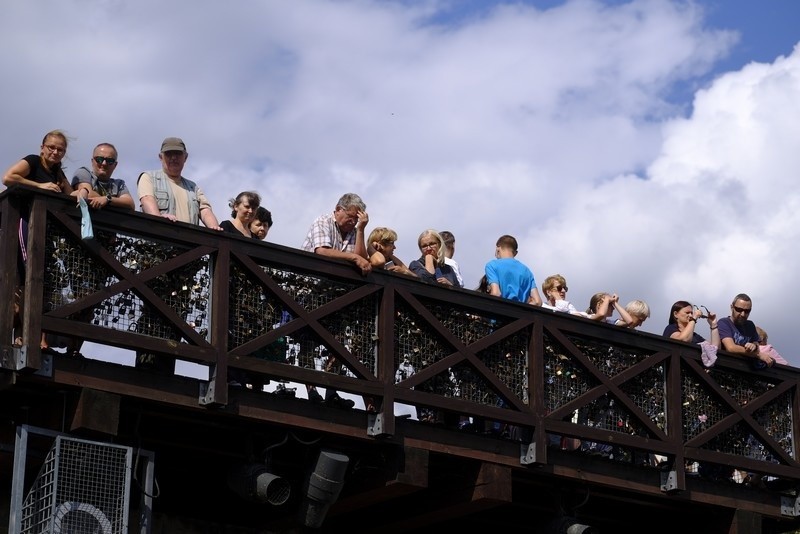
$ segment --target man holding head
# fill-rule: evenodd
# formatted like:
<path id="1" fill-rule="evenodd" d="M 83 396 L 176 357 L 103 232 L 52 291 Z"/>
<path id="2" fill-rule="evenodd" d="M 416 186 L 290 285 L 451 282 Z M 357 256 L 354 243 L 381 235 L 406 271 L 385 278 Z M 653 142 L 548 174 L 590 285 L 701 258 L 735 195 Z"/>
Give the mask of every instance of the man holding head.
<path id="1" fill-rule="evenodd" d="M 164 217 L 173 222 L 179 221 L 197 225 L 201 220 L 205 226 L 214 230 L 222 231 L 217 218 L 214 214 L 210 204 L 205 195 L 196 183 L 183 177 L 182 172 L 188 157 L 185 144 L 179 137 L 167 137 L 162 143 L 159 155 L 162 165 L 162 169 L 140 173 L 137 183 L 139 197 L 143 213 Z"/>
<path id="2" fill-rule="evenodd" d="M 363 275 L 367 275 L 373 269 L 368 257 L 364 232 L 369 220 L 365 204 L 359 195 L 352 193 L 346 193 L 338 201 L 333 212 L 321 215 L 313 222 L 302 246 L 303 250 L 325 256 L 347 260 Z M 330 387 L 326 388 L 325 403 L 342 408 L 353 408 L 354 401 L 339 396 L 337 391 Z M 315 403 L 322 402 L 322 398 L 314 385 L 307 385 L 308 399 Z M 332 359 L 327 362 L 330 369 L 336 368 L 336 361 Z"/>
<path id="3" fill-rule="evenodd" d="M 767 353 L 759 351 L 759 335 L 753 322 L 749 318 L 752 308 L 752 302 L 749 296 L 743 293 L 735 296 L 731 305 L 731 315 L 718 321 L 719 332 L 722 348 L 728 352 L 754 359 L 756 367 L 761 368 L 765 366 L 772 366 L 776 361 Z"/>
<path id="4" fill-rule="evenodd" d="M 124 180 L 111 178 L 118 163 L 118 153 L 113 144 L 104 142 L 99 144 L 94 148 L 91 161 L 91 170 L 86 167 L 82 167 L 77 170 L 72 180 L 72 186 L 75 191 L 86 191 L 87 197 L 87 202 L 92 208 L 99 209 L 109 206 L 131 210 L 135 210 L 135 204 Z"/>
<path id="5" fill-rule="evenodd" d="M 365 204 L 358 194 L 348 193 L 342 196 L 337 203 L 333 212 L 321 215 L 313 222 L 302 246 L 303 250 L 330 257 L 343 259 L 353 263 L 355 268 L 365 275 L 372 271 L 368 256 L 364 233 L 369 220 Z"/>

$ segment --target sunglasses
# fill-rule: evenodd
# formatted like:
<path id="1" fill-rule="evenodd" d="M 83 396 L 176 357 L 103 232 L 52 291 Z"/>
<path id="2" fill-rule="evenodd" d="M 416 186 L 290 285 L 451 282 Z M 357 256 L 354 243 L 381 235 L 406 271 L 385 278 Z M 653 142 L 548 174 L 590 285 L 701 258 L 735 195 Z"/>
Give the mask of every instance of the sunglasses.
<path id="1" fill-rule="evenodd" d="M 108 157 L 96 156 L 92 159 L 98 164 L 106 163 L 109 165 L 113 165 L 117 162 L 117 158 Z"/>
<path id="2" fill-rule="evenodd" d="M 702 305 L 698 306 L 695 306 L 695 309 L 702 309 L 706 313 L 702 313 L 702 310 L 701 313 L 700 318 L 708 318 L 708 317 L 711 313 L 708 309 L 708 308 Z"/>
<path id="3" fill-rule="evenodd" d="M 739 313 L 748 314 L 753 310 L 750 308 L 741 308 L 736 306 L 732 306 L 735 311 Z"/>
<path id="4" fill-rule="evenodd" d="M 568 291 L 568 287 L 566 286 L 559 285 L 554 288 L 554 289 L 559 292 L 563 291 L 566 292 Z"/>

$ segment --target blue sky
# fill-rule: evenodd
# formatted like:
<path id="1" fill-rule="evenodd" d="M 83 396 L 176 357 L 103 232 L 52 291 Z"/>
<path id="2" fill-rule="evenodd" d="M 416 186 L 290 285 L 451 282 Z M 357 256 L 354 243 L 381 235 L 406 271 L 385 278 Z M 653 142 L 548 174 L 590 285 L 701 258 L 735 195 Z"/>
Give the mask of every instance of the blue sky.
<path id="1" fill-rule="evenodd" d="M 732 28 L 740 32 L 740 41 L 732 50 L 729 59 L 721 62 L 717 69 L 731 70 L 740 68 L 751 61 L 763 62 L 772 61 L 776 56 L 790 54 L 798 39 L 797 21 L 800 20 L 800 3 L 793 0 L 716 0 L 701 3 L 708 7 L 708 25 Z"/>
<path id="2" fill-rule="evenodd" d="M 311 221 L 349 190 L 361 194 L 368 206 L 371 227 L 388 226 L 399 232 L 398 253 L 407 263 L 417 256 L 416 238 L 426 227 L 453 231 L 467 287 L 475 287 L 500 235 L 510 233 L 520 241 L 520 259 L 531 266 L 538 281 L 557 272 L 568 278 L 570 300 L 581 310 L 595 291 L 617 292 L 624 302 L 638 297 L 649 302 L 653 313 L 643 330 L 661 334 L 672 302 L 687 299 L 727 316 L 732 295 L 746 291 L 754 300 L 753 320 L 768 330 L 771 340 L 790 362 L 800 364 L 794 315 L 784 309 L 800 292 L 799 270 L 800 196 L 795 183 L 800 172 L 800 51 L 794 51 L 799 38 L 800 3 L 793 0 L 713 0 L 693 2 L 662 0 L 548 2 L 307 0 L 289 2 L 184 0 L 63 0 L 56 2 L 13 0 L 4 3 L 0 20 L 0 65 L 8 80 L 1 87 L 0 159 L 6 167 L 38 149 L 43 132 L 62 127 L 72 138 L 65 162 L 68 172 L 86 164 L 95 143 L 112 141 L 121 151 L 116 175 L 133 186 L 138 173 L 158 166 L 157 151 L 164 136 L 183 136 L 190 154 L 185 174 L 205 188 L 220 219 L 228 215 L 227 200 L 243 190 L 259 190 L 275 218 L 271 241 L 299 248 Z"/>

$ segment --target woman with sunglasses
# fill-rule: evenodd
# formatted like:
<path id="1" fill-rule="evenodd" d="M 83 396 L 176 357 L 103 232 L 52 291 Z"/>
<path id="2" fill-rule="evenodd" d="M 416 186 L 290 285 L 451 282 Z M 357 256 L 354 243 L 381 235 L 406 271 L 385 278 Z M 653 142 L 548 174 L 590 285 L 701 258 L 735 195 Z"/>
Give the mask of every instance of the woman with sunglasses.
<path id="1" fill-rule="evenodd" d="M 456 287 L 461 287 L 454 271 L 450 266 L 445 263 L 445 247 L 444 242 L 439 233 L 432 229 L 428 229 L 421 233 L 418 239 L 418 245 L 422 256 L 417 260 L 412 261 L 409 266 L 409 270 L 423 280 L 429 283 L 438 283 L 449 286 Z"/>
<path id="2" fill-rule="evenodd" d="M 545 297 L 545 302 L 541 305 L 545 308 L 557 311 L 586 317 L 586 314 L 576 309 L 570 302 L 566 300 L 566 294 L 568 290 L 567 282 L 563 276 L 559 274 L 555 274 L 547 277 L 542 285 L 542 289 Z"/>

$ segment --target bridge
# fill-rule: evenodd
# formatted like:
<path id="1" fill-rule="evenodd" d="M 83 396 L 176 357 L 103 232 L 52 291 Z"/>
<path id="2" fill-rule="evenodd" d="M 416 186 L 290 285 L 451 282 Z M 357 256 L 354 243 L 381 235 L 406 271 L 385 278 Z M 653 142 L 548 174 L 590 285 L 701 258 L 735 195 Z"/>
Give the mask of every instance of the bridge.
<path id="1" fill-rule="evenodd" d="M 23 187 L 0 192 L 0 493 L 0 517 L 8 515 L 10 532 L 35 532 L 29 504 L 48 485 L 41 480 L 52 449 L 62 437 L 86 447 L 120 447 L 130 452 L 121 523 L 132 532 L 298 532 L 305 531 L 398 532 L 469 528 L 513 528 L 541 532 L 661 532 L 786 532 L 798 529 L 800 466 L 794 436 L 799 434 L 798 370 L 786 366 L 754 371 L 747 361 L 721 351 L 715 366 L 706 369 L 697 346 L 508 301 L 470 291 L 431 285 L 386 271 L 360 277 L 350 265 L 294 249 L 115 209 L 92 211 L 94 239 L 81 239 L 81 216 L 72 199 Z M 93 532 L 122 532 L 94 500 L 55 500 L 37 509 L 38 524 L 61 530 L 64 514 L 100 522 Z M 85 358 L 40 351 L 42 331 L 53 337 L 86 339 Z M 332 389 L 358 401 L 353 409 L 307 399 L 306 386 Z M 23 270 L 17 265 L 19 217 L 28 219 L 28 258 Z M 200 378 L 171 373 L 172 360 L 192 363 L 204 372 Z M 145 353 L 156 366 L 138 368 L 111 355 Z M 98 462 L 78 462 L 77 478 Z"/>

